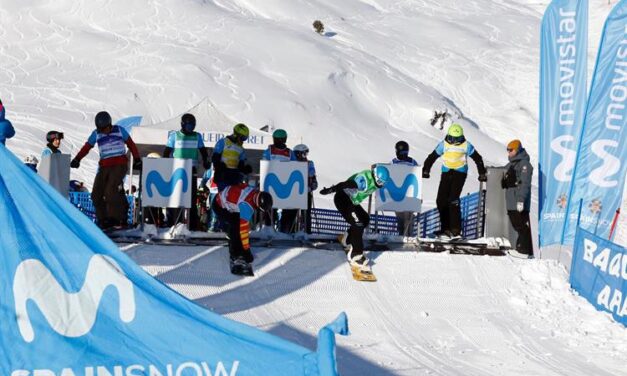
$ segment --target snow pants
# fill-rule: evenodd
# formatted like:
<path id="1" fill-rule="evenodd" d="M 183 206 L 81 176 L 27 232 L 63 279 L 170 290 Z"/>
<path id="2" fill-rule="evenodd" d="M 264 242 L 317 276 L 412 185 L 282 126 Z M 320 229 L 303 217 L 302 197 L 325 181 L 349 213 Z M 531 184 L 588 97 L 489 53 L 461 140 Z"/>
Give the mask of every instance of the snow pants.
<path id="1" fill-rule="evenodd" d="M 347 243 L 353 246 L 352 257 L 363 254 L 364 247 L 363 242 L 363 234 L 369 223 L 370 218 L 368 213 L 359 205 L 354 205 L 349 196 L 343 191 L 338 191 L 334 197 L 334 204 L 343 217 L 350 226 L 348 232 L 348 236 Z"/>
<path id="2" fill-rule="evenodd" d="M 447 230 L 456 235 L 461 234 L 461 220 L 460 197 L 467 175 L 468 174 L 454 170 L 450 170 L 441 174 L 441 177 L 436 202 L 437 207 L 440 217 L 442 232 Z"/>
<path id="3" fill-rule="evenodd" d="M 95 178 L 91 195 L 92 201 L 95 209 L 98 225 L 103 228 L 113 225 L 127 225 L 129 205 L 124 190 L 123 181 L 127 171 L 127 164 L 123 165 L 117 165 L 100 167 Z"/>
<path id="4" fill-rule="evenodd" d="M 231 260 L 243 257 L 247 262 L 251 263 L 253 260 L 253 256 L 250 247 L 250 242 L 249 238 L 250 232 L 250 223 L 241 219 L 239 212 L 230 212 L 216 204 L 214 199 L 212 206 L 220 222 L 227 228 L 225 229 L 229 239 L 229 253 Z"/>
<path id="5" fill-rule="evenodd" d="M 529 255 L 533 255 L 533 249 L 530 225 L 529 211 L 525 211 L 519 212 L 515 210 L 509 210 L 508 215 L 511 222 L 512 226 L 518 235 L 515 248 L 521 253 Z"/>

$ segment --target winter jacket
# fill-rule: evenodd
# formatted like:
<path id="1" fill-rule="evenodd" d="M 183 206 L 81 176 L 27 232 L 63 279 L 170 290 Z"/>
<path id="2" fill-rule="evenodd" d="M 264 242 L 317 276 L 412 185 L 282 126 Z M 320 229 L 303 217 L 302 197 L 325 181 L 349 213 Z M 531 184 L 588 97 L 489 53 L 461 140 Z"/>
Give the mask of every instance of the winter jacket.
<path id="1" fill-rule="evenodd" d="M 524 202 L 524 211 L 530 211 L 531 185 L 531 181 L 533 172 L 533 168 L 530 162 L 530 158 L 525 149 L 521 149 L 515 156 L 509 158 L 510 162 L 505 167 L 506 171 L 503 176 L 501 183 L 502 187 L 506 190 L 506 207 L 508 211 L 513 210 L 517 210 L 517 202 Z"/>
<path id="2" fill-rule="evenodd" d="M 5 144 L 5 140 L 14 136 L 15 135 L 15 131 L 10 121 L 5 119 L 5 109 L 0 101 L 0 144 Z"/>

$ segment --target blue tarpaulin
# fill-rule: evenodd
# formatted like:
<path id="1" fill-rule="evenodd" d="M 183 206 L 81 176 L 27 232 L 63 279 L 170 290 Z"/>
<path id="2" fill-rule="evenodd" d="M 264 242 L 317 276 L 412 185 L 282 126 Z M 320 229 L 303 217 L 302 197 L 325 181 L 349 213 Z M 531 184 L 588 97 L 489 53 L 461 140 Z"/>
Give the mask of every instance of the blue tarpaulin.
<path id="1" fill-rule="evenodd" d="M 336 375 L 335 333 L 347 334 L 347 319 L 343 312 L 334 322 L 320 330 L 317 353 L 313 351 L 246 325 L 224 318 L 195 304 L 152 277 L 130 259 L 83 214 L 28 168 L 2 145 L 0 145 L 0 258 L 0 348 L 0 374 L 8 376 L 149 375 Z"/>

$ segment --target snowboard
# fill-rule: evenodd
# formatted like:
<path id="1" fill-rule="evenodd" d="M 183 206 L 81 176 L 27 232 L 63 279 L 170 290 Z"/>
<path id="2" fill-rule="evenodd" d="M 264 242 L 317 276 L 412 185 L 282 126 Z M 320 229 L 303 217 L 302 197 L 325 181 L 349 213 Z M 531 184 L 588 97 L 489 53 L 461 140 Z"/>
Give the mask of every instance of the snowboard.
<path id="1" fill-rule="evenodd" d="M 349 267 L 350 267 L 353 279 L 357 281 L 370 282 L 376 282 L 377 278 L 376 277 L 372 271 L 362 271 L 359 267 L 355 266 L 354 266 L 349 263 Z"/>
<path id="2" fill-rule="evenodd" d="M 363 271 L 357 266 L 353 265 L 348 261 L 352 276 L 354 280 L 359 281 L 374 282 L 378 280 L 372 271 Z M 343 246 L 341 241 L 342 237 L 341 233 L 337 238 L 338 242 L 343 249 L 346 255 L 348 254 L 350 245 L 346 247 Z"/>

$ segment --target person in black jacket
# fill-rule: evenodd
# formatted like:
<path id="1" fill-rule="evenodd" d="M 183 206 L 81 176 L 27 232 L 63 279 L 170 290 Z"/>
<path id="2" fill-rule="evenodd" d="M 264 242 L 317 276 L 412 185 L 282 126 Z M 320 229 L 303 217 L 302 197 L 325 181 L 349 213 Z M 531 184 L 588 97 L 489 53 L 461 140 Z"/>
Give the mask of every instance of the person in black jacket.
<path id="1" fill-rule="evenodd" d="M 465 139 L 461 125 L 453 123 L 449 128 L 446 138 L 438 144 L 435 149 L 425 160 L 423 166 L 423 178 L 428 179 L 430 175 L 430 170 L 433 164 L 440 156 L 443 158 L 442 171 L 436 203 L 440 216 L 441 230 L 434 233 L 435 236 L 446 238 L 461 238 L 461 220 L 460 197 L 467 175 L 468 170 L 467 157 L 470 156 L 476 164 L 479 174 L 479 181 L 487 182 L 486 170 L 481 155 L 477 152 L 472 144 Z"/>
<path id="2" fill-rule="evenodd" d="M 513 140 L 507 146 L 508 157 L 509 163 L 505 166 L 506 170 L 501 181 L 502 188 L 506 190 L 506 207 L 509 218 L 513 227 L 518 234 L 516 245 L 516 250 L 532 259 L 533 257 L 533 249 L 530 225 L 530 219 L 529 214 L 530 210 L 531 182 L 533 171 L 529 156 L 519 140 Z"/>

